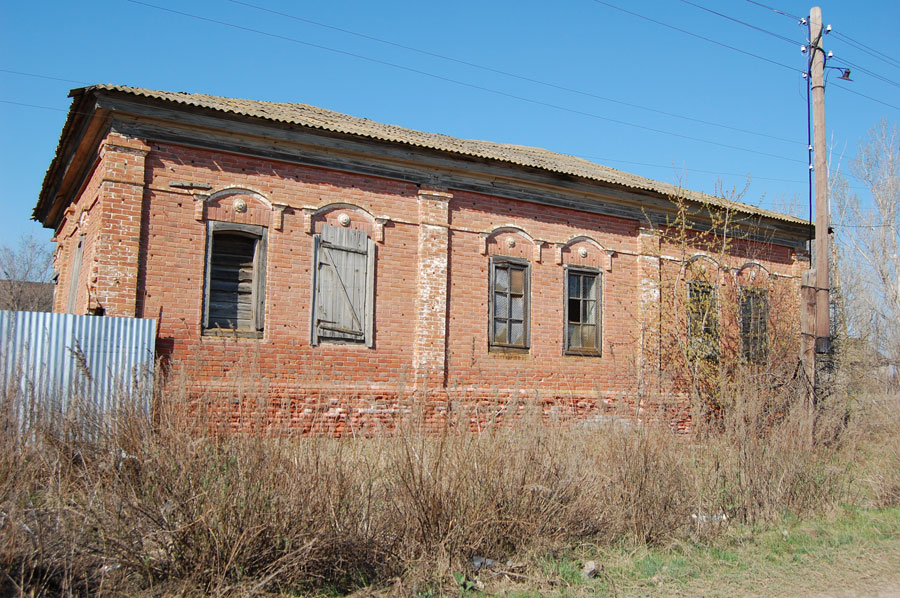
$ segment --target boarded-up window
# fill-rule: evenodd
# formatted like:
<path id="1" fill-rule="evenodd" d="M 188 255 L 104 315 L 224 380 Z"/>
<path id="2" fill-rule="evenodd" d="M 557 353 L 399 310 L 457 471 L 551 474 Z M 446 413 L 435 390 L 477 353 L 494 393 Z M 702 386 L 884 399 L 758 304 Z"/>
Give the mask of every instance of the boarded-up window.
<path id="1" fill-rule="evenodd" d="M 689 356 L 694 359 L 703 359 L 713 361 L 719 360 L 719 339 L 718 312 L 716 290 L 711 284 L 704 281 L 690 281 L 687 286 L 688 292 L 687 310 L 689 342 L 688 346 Z"/>
<path id="2" fill-rule="evenodd" d="M 527 261 L 512 258 L 492 257 L 490 264 L 490 288 L 491 292 L 489 342 L 490 347 L 524 349 L 529 348 L 530 278 L 530 268 Z"/>
<path id="3" fill-rule="evenodd" d="M 600 273 L 595 270 L 575 268 L 567 268 L 566 273 L 566 352 L 573 354 L 599 355 L 601 350 L 601 332 L 600 328 L 601 316 L 601 280 Z"/>
<path id="4" fill-rule="evenodd" d="M 766 289 L 744 288 L 741 292 L 740 319 L 741 329 L 742 353 L 744 358 L 753 363 L 764 363 L 768 356 L 768 293 Z"/>
<path id="5" fill-rule="evenodd" d="M 213 221 L 209 223 L 204 321 L 204 328 L 207 334 L 226 333 L 245 333 L 256 336 L 264 331 L 266 250 L 267 232 L 264 227 Z"/>
<path id="6" fill-rule="evenodd" d="M 369 347 L 373 347 L 375 245 L 365 232 L 354 229 L 323 225 L 321 233 L 314 236 L 314 263 L 313 282 L 314 296 L 312 314 L 312 344 L 323 342 L 364 343 Z"/>
<path id="7" fill-rule="evenodd" d="M 80 283 L 80 273 L 82 265 L 85 235 L 81 234 L 73 255 L 71 267 L 66 312 L 69 313 L 74 313 L 77 297 L 78 288 Z"/>

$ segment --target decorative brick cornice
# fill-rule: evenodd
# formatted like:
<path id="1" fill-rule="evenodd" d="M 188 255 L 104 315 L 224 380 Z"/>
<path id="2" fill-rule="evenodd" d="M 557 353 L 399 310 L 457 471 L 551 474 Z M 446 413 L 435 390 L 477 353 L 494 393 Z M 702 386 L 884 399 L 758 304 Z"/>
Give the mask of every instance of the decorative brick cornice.
<path id="1" fill-rule="evenodd" d="M 440 201 L 448 201 L 453 198 L 453 194 L 444 190 L 424 187 L 418 190 L 418 197 L 426 197 L 429 199 Z"/>
<path id="2" fill-rule="evenodd" d="M 288 205 L 284 203 L 274 203 L 273 201 L 272 206 L 273 213 L 272 226 L 273 230 L 282 231 L 283 229 L 283 222 L 284 212 L 288 207 Z"/>
<path id="3" fill-rule="evenodd" d="M 126 137 L 116 134 L 110 134 L 103 143 L 99 151 L 101 157 L 108 151 L 116 151 L 144 157 L 151 150 L 150 146 L 139 139 Z"/>

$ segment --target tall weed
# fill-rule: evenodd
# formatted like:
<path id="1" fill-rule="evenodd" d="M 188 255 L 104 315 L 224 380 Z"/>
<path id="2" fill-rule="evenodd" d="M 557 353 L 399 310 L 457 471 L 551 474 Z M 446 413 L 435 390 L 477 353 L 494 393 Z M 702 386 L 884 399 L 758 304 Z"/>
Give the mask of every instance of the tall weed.
<path id="1" fill-rule="evenodd" d="M 900 501 L 899 457 L 891 438 L 897 427 L 897 408 L 881 410 L 881 419 L 847 417 L 848 407 L 837 402 L 812 414 L 794 387 L 762 388 L 748 378 L 735 384 L 729 405 L 687 436 L 673 432 L 665 423 L 638 423 L 623 413 L 590 426 L 546 419 L 539 405 L 512 406 L 502 423 L 473 427 L 475 416 L 460 408 L 437 432 L 419 405 L 428 405 L 428 396 L 409 396 L 395 424 L 368 438 L 293 436 L 258 425 L 253 434 L 211 425 L 200 400 L 172 385 L 156 402 L 167 407 L 152 418 L 133 409 L 101 414 L 76 406 L 62 415 L 46 411 L 23 429 L 9 405 L 21 397 L 4 395 L 0 459 L 0 553 L 6 594 L 63 595 L 116 594 L 175 586 L 207 594 L 290 592 L 326 587 L 336 592 L 398 578 L 441 579 L 480 556 L 500 560 L 528 551 L 585 543 L 664 544 L 676 538 L 714 533 L 717 527 L 705 521 L 768 522 L 784 515 L 823 511 L 842 501 L 859 500 L 883 506 Z"/>

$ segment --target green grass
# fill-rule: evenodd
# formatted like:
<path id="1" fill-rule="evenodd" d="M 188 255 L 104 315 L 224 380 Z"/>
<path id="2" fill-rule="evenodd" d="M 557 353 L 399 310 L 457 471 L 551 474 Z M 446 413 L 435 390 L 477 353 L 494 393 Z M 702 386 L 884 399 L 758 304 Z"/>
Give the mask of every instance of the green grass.
<path id="1" fill-rule="evenodd" d="M 717 596 L 742 595 L 773 595 L 830 589 L 831 580 L 839 579 L 845 584 L 848 575 L 891 574 L 900 563 L 900 507 L 880 510 L 845 507 L 836 513 L 816 519 L 802 521 L 786 516 L 778 525 L 756 528 L 732 526 L 711 539 L 693 539 L 662 548 L 602 548 L 595 546 L 562 554 L 537 556 L 533 562 L 535 571 L 528 584 L 486 580 L 485 594 L 524 598 L 535 596 L 648 596 L 660 594 Z M 592 559 L 605 568 L 597 578 L 586 580 L 581 577 L 581 565 Z M 797 586 L 798 580 L 813 584 L 806 588 Z"/>

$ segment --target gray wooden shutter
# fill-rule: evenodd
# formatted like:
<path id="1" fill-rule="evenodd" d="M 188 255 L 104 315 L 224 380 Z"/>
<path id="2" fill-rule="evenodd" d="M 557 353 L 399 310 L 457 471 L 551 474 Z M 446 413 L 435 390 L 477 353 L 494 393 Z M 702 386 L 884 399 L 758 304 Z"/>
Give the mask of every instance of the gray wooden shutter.
<path id="1" fill-rule="evenodd" d="M 210 221 L 208 225 L 206 273 L 203 318 L 203 328 L 210 329 L 260 331 L 264 330 L 267 250 L 267 230 L 262 226 Z"/>
<path id="2" fill-rule="evenodd" d="M 80 274 L 83 258 L 83 250 L 85 235 L 81 234 L 73 256 L 69 284 L 69 291 L 66 310 L 67 313 L 74 313 L 77 296 Z"/>
<path id="3" fill-rule="evenodd" d="M 316 266 L 314 275 L 315 293 L 313 312 L 313 344 L 327 340 L 347 342 L 364 342 L 371 347 L 373 342 L 374 263 L 374 244 L 363 231 L 324 225 L 321 234 L 316 236 L 315 246 Z"/>
<path id="4" fill-rule="evenodd" d="M 210 260 L 210 276 L 208 320 L 209 326 L 214 328 L 247 330 L 255 328 L 254 307 L 256 296 L 256 286 L 254 280 L 257 239 L 241 234 L 222 232 L 214 235 L 212 256 Z"/>
<path id="5" fill-rule="evenodd" d="M 266 278 L 267 260 L 267 229 L 263 229 L 261 237 L 257 240 L 254 258 L 254 324 L 257 331 L 264 331 L 265 313 Z"/>
<path id="6" fill-rule="evenodd" d="M 366 318 L 365 337 L 366 346 L 370 348 L 374 347 L 374 307 L 375 279 L 374 281 L 375 267 L 376 247 L 373 240 L 367 239 L 368 243 L 367 266 L 365 286 L 366 284 L 366 297 L 365 314 Z"/>

